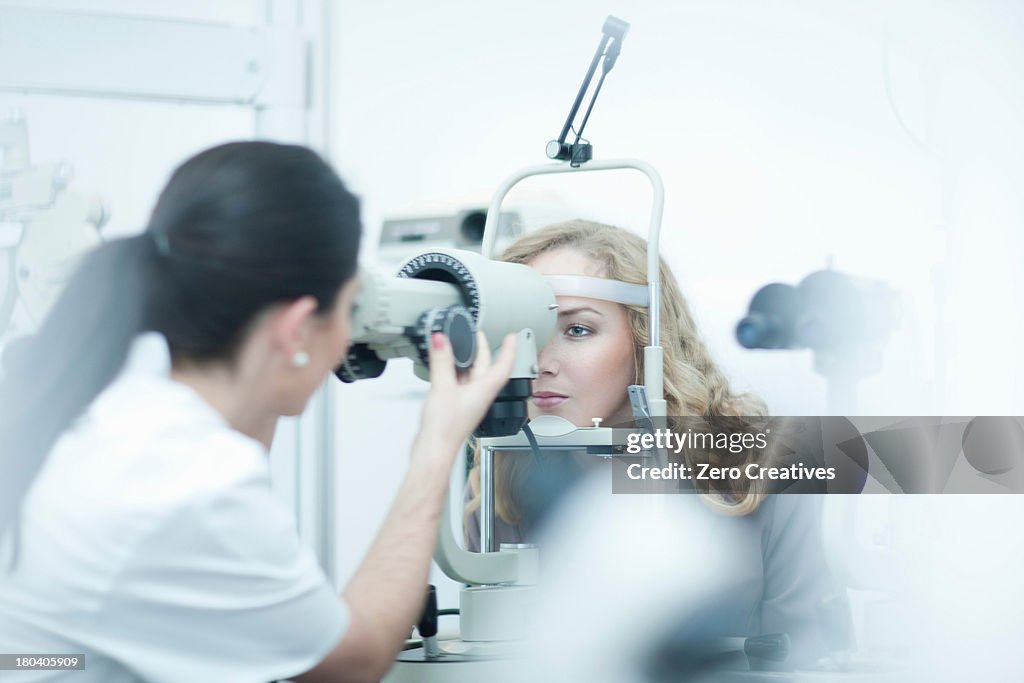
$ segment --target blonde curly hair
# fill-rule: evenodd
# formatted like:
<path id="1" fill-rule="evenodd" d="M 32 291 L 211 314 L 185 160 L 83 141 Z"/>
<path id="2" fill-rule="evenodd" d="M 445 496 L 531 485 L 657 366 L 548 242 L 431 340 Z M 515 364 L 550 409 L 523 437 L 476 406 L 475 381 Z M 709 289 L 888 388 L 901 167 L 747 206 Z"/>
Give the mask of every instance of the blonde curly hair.
<path id="1" fill-rule="evenodd" d="M 763 401 L 754 395 L 734 392 L 725 376 L 712 359 L 697 330 L 693 316 L 673 274 L 662 259 L 659 266 L 661 287 L 660 341 L 664 360 L 664 393 L 668 416 L 694 416 L 708 418 L 728 418 L 723 421 L 733 430 L 748 427 L 747 418 L 767 418 L 768 411 Z M 574 249 L 600 265 L 602 277 L 632 283 L 647 284 L 647 243 L 641 237 L 620 228 L 587 220 L 578 219 L 551 225 L 523 236 L 507 247 L 499 257 L 502 261 L 527 264 L 542 253 L 562 248 Z M 513 493 L 530 466 L 530 459 L 497 452 L 494 459 L 495 483 L 495 512 L 509 524 L 520 522 L 522 512 Z M 706 502 L 728 514 L 741 515 L 753 512 L 764 498 L 764 492 L 751 482 L 747 489 L 704 496 Z M 645 306 L 626 305 L 634 350 L 635 383 L 642 384 L 644 375 L 644 349 L 649 339 L 648 311 Z M 689 453 L 687 457 L 706 459 L 713 465 L 737 465 L 756 456 L 749 451 L 742 454 Z M 479 507 L 479 449 L 476 445 L 470 479 L 473 495 L 465 507 L 467 520 Z"/>

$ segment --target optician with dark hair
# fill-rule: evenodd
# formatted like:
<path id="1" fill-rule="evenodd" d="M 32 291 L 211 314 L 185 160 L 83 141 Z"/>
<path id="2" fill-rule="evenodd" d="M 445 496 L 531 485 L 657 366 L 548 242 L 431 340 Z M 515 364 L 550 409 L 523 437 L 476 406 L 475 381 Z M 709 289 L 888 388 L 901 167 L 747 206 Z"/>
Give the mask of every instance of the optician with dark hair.
<path id="1" fill-rule="evenodd" d="M 443 500 L 454 456 L 508 377 L 515 351 L 510 337 L 492 365 L 485 342 L 474 370 L 457 377 L 446 338 L 434 334 L 430 352 L 431 390 L 424 406 L 407 473 L 379 535 L 338 600 L 310 551 L 300 543 L 292 514 L 271 494 L 267 454 L 279 416 L 300 414 L 312 394 L 342 361 L 350 340 L 350 313 L 358 286 L 356 271 L 361 229 L 357 201 L 326 163 L 308 148 L 244 141 L 206 150 L 178 167 L 160 197 L 144 233 L 106 243 L 86 257 L 35 338 L 23 347 L 0 383 L 0 653 L 85 653 L 85 671 L 19 673 L 11 680 L 159 681 L 377 680 L 386 672 L 422 606 Z"/>

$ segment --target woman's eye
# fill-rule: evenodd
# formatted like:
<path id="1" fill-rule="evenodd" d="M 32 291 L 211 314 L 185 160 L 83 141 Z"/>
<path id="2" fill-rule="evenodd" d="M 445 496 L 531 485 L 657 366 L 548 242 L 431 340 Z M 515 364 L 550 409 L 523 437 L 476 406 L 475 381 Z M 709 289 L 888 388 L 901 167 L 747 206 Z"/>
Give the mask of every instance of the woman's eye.
<path id="1" fill-rule="evenodd" d="M 587 336 L 591 333 L 590 329 L 581 325 L 574 324 L 567 327 L 566 334 L 570 337 L 578 338 Z"/>

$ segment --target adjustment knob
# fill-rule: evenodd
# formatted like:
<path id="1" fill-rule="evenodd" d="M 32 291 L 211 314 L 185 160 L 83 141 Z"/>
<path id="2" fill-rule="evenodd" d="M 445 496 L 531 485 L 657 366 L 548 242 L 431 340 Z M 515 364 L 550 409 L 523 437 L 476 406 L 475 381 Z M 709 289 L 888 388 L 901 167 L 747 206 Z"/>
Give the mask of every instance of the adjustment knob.
<path id="1" fill-rule="evenodd" d="M 429 341 L 432 334 L 439 331 L 450 340 L 456 367 L 463 370 L 472 366 L 476 352 L 476 342 L 475 325 L 470 311 L 464 306 L 457 304 L 446 307 L 437 307 L 424 312 L 417 321 L 414 337 L 422 362 L 429 367 Z"/>
<path id="2" fill-rule="evenodd" d="M 554 160 L 557 159 L 565 159 L 569 158 L 569 146 L 556 140 L 550 140 L 546 146 L 546 153 L 547 157 Z"/>

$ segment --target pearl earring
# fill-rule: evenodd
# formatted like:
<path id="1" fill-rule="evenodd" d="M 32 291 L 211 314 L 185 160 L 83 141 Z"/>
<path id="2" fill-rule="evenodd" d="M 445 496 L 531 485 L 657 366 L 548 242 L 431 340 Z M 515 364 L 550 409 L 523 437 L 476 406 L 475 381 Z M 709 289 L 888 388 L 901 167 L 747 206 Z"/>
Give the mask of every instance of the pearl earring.
<path id="1" fill-rule="evenodd" d="M 310 360 L 309 354 L 304 351 L 297 351 L 294 355 L 292 359 L 292 363 L 294 367 L 298 368 L 302 368 L 307 366 Z"/>

